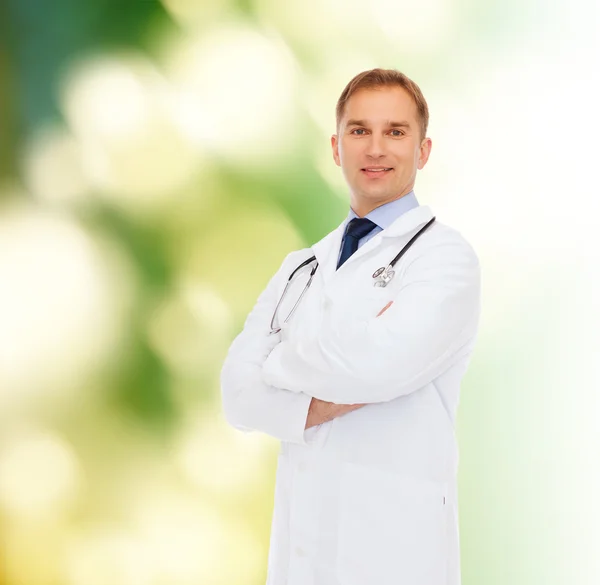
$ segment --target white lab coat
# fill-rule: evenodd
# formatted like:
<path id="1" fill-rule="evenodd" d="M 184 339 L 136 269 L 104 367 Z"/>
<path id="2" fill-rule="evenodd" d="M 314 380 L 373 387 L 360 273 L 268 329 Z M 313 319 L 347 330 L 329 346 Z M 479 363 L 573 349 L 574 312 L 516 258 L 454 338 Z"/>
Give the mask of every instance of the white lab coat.
<path id="1" fill-rule="evenodd" d="M 289 254 L 260 297 L 230 349 L 221 376 L 224 413 L 229 423 L 244 431 L 258 430 L 280 439 L 267 585 L 460 585 L 456 475 L 458 458 L 454 430 L 460 383 L 474 346 L 480 311 L 480 266 L 474 250 L 457 231 L 436 220 L 398 262 L 394 279 L 384 288 L 373 287 L 372 273 L 387 264 L 432 216 L 429 206 L 420 206 L 401 215 L 392 225 L 368 241 L 336 271 L 344 223 L 312 247 Z M 312 284 L 293 317 L 280 334 L 268 336 L 272 312 L 293 269 L 314 253 L 320 263 Z M 364 407 L 305 431 L 304 427 L 311 397 L 342 404 L 369 403 Z M 279 312 L 283 320 L 305 285 L 310 266 L 297 275 Z M 392 306 L 378 318 L 379 311 L 392 299 Z"/>

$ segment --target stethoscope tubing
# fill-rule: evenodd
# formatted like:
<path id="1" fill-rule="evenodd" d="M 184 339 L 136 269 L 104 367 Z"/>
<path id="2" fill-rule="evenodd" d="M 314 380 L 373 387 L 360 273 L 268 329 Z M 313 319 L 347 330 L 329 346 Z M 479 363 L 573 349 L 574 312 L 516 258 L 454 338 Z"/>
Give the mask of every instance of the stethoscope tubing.
<path id="1" fill-rule="evenodd" d="M 277 328 L 274 327 L 274 321 L 278 310 L 283 300 L 293 278 L 296 273 L 305 266 L 316 260 L 316 256 L 312 256 L 301 264 L 292 272 L 287 281 L 281 296 L 274 311 L 271 321 L 271 329 L 270 334 L 278 333 L 281 329 L 281 327 Z M 284 321 L 284 324 L 288 322 L 296 310 L 309 287 L 319 266 L 318 261 L 311 271 L 310 276 L 308 281 L 290 312 Z"/>
<path id="2" fill-rule="evenodd" d="M 398 261 L 414 243 L 422 233 L 432 225 L 436 218 L 434 217 L 417 232 L 409 241 L 390 263 L 387 268 L 393 268 Z"/>
<path id="3" fill-rule="evenodd" d="M 281 296 L 274 311 L 271 321 L 271 329 L 270 334 L 278 333 L 282 327 L 276 328 L 274 326 L 275 318 L 291 282 L 296 273 L 304 267 L 316 260 L 314 255 L 301 263 L 289 276 Z M 379 269 L 376 273 L 388 273 L 406 252 L 414 243 L 422 233 L 432 225 L 436 218 L 434 217 L 424 225 L 409 241 L 394 258 L 387 267 Z M 319 266 L 318 260 L 311 271 L 309 279 L 302 292 L 285 320 L 283 324 L 287 323 L 296 310 L 309 287 Z M 394 275 L 392 271 L 390 278 Z"/>

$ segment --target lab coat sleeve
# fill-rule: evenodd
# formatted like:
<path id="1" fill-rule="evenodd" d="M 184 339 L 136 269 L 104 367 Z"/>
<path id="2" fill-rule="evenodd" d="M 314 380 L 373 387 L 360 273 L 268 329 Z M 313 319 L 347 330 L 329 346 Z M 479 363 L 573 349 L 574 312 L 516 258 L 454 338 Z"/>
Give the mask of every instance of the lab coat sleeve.
<path id="1" fill-rule="evenodd" d="M 470 246 L 463 239 L 450 241 L 431 246 L 413 261 L 404 271 L 402 285 L 389 309 L 380 316 L 358 319 L 349 314 L 342 319 L 331 320 L 332 311 L 323 311 L 320 327 L 311 338 L 292 343 L 285 342 L 276 347 L 264 364 L 263 379 L 268 383 L 296 391 L 301 390 L 319 399 L 341 404 L 385 402 L 420 389 L 440 375 L 451 366 L 465 345 L 476 333 L 480 309 L 480 271 L 478 259 Z"/>
<path id="2" fill-rule="evenodd" d="M 277 301 L 277 281 L 289 275 L 283 273 L 291 264 L 285 259 L 279 271 L 271 280 L 260 296 L 246 320 L 242 331 L 234 340 L 229 350 L 221 371 L 221 390 L 223 411 L 227 422 L 236 428 L 245 432 L 261 431 L 280 440 L 303 444 L 309 444 L 316 439 L 320 425 L 305 430 L 305 426 L 309 407 L 312 397 L 307 394 L 278 388 L 264 382 L 262 378 L 262 366 L 268 355 L 280 342 L 280 334 L 269 335 L 271 318 Z"/>

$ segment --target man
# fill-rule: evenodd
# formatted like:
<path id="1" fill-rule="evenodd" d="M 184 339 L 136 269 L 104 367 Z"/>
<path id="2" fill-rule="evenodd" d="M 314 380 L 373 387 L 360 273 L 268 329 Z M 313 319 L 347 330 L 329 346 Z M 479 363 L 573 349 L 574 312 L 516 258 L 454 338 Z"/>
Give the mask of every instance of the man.
<path id="1" fill-rule="evenodd" d="M 474 346 L 480 311 L 480 270 L 476 253 L 458 232 L 436 220 L 428 207 L 419 205 L 413 190 L 417 172 L 426 165 L 432 145 L 427 133 L 428 107 L 418 86 L 399 71 L 376 69 L 359 74 L 346 86 L 337 104 L 337 133 L 331 139 L 333 157 L 349 185 L 351 210 L 343 223 L 311 248 L 290 253 L 259 298 L 240 335 L 233 342 L 221 373 L 223 404 L 227 420 L 240 430 L 264 432 L 281 440 L 268 567 L 268 585 L 458 585 L 460 581 L 456 474 L 458 461 L 454 426 L 460 383 Z M 393 268 L 382 271 L 402 251 Z"/>

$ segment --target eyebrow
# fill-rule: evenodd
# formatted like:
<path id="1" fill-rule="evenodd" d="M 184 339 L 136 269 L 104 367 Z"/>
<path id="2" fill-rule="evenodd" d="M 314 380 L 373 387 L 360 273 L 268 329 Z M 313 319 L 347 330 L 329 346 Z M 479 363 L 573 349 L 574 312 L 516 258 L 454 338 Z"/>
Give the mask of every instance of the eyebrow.
<path id="1" fill-rule="evenodd" d="M 410 128 L 410 125 L 408 121 L 392 121 L 388 122 L 388 127 L 395 127 Z M 368 126 L 367 122 L 363 120 L 349 119 L 346 126 Z"/>

